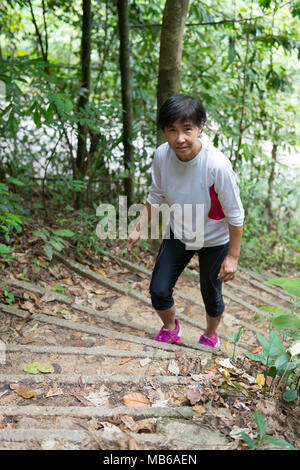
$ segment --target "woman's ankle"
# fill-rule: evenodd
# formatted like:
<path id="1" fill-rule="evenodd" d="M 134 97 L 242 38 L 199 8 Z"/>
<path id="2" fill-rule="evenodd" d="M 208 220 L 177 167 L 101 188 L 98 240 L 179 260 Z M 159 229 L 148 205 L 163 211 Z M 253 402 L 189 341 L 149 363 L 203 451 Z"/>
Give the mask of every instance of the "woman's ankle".
<path id="1" fill-rule="evenodd" d="M 169 331 L 172 331 L 176 329 L 176 324 L 175 317 L 173 322 L 164 323 L 164 328 Z"/>
<path id="2" fill-rule="evenodd" d="M 207 330 L 202 334 L 206 337 L 209 338 L 215 338 L 216 334 L 216 331 Z"/>

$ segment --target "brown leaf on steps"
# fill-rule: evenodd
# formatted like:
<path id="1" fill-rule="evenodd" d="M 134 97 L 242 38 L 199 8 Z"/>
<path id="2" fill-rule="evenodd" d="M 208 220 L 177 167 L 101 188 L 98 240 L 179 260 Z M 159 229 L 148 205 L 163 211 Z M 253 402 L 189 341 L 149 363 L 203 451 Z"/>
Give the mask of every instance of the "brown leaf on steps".
<path id="1" fill-rule="evenodd" d="M 151 406 L 151 402 L 150 401 L 146 396 L 141 393 L 137 392 L 133 392 L 128 394 L 123 397 L 123 400 L 126 406 L 130 407 L 134 407 Z"/>

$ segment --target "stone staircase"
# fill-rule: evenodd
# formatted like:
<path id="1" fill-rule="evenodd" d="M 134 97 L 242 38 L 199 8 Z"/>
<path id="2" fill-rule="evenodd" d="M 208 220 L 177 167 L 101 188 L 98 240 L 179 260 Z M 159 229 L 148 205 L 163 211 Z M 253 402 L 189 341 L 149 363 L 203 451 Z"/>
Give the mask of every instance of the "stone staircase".
<path id="1" fill-rule="evenodd" d="M 108 255 L 102 258 L 102 267 L 87 260 L 83 263 L 56 253 L 49 267 L 51 278 L 34 283 L 2 275 L 0 281 L 14 291 L 15 305 L 0 304 L 0 335 L 4 359 L 0 365 L 0 449 L 76 449 L 129 450 L 230 449 L 230 443 L 220 432 L 209 429 L 201 419 L 201 413 L 186 399 L 187 391 L 204 378 L 218 358 L 231 358 L 233 349 L 232 334 L 244 325 L 242 340 L 236 345 L 236 356 L 256 348 L 256 331 L 265 332 L 269 324 L 269 314 L 258 309 L 265 304 L 286 306 L 288 298 L 280 288 L 265 285 L 265 281 L 270 275 L 261 275 L 240 268 L 235 281 L 223 286 L 226 309 L 219 332 L 222 347 L 218 351 L 199 345 L 198 339 L 205 326 L 204 306 L 200 294 L 197 271 L 187 268 L 174 289 L 178 317 L 183 327 L 183 337 L 180 345 L 170 345 L 151 340 L 162 325 L 154 311 L 148 294 L 151 260 L 141 266 L 116 255 Z M 49 373 L 25 374 L 24 367 L 34 362 L 48 363 L 53 367 Z M 213 408 L 215 415 L 231 414 L 227 406 Z M 58 284 L 65 287 L 65 294 L 59 293 L 52 288 Z"/>

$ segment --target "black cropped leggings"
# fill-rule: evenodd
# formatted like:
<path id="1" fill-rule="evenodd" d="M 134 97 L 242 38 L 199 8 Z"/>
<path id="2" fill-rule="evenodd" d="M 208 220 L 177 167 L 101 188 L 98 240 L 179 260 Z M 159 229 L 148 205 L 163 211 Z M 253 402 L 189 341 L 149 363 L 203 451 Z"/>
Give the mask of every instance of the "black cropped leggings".
<path id="1" fill-rule="evenodd" d="M 211 247 L 204 247 L 198 250 L 186 250 L 184 244 L 178 239 L 174 238 L 174 234 L 170 230 L 170 239 L 164 239 L 160 247 L 153 272 L 149 290 L 151 297 L 153 307 L 157 310 L 166 310 L 174 306 L 173 289 L 178 278 L 193 256 L 197 252 L 199 257 L 200 277 L 200 288 L 206 311 L 207 314 L 212 317 L 219 317 L 224 311 L 225 307 L 222 295 L 222 282 L 217 279 L 218 274 L 222 263 L 228 252 L 229 244 Z"/>

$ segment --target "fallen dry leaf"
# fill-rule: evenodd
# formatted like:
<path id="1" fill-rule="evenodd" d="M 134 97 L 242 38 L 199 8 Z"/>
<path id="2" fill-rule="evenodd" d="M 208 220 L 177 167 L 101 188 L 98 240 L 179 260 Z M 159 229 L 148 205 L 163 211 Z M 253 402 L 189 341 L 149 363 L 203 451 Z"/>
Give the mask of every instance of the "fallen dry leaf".
<path id="1" fill-rule="evenodd" d="M 192 313 L 192 304 L 189 302 L 187 306 L 185 307 L 184 314 L 188 316 L 190 316 Z"/>
<path id="2" fill-rule="evenodd" d="M 250 384 L 255 384 L 256 381 L 255 378 L 246 373 L 243 373 L 241 376 L 241 378 L 243 378 L 247 380 Z"/>
<path id="3" fill-rule="evenodd" d="M 230 435 L 231 438 L 237 440 L 235 439 L 239 440 L 242 439 L 242 433 L 251 434 L 252 432 L 253 431 L 249 428 L 241 428 L 235 425 L 234 425 L 229 435 Z"/>
<path id="4" fill-rule="evenodd" d="M 42 296 L 40 300 L 40 302 L 49 302 L 57 300 L 55 298 L 55 297 L 50 294 L 46 294 Z"/>
<path id="5" fill-rule="evenodd" d="M 69 286 L 69 289 L 68 289 L 72 294 L 76 295 L 80 295 L 82 294 L 82 290 L 81 287 L 77 286 Z"/>
<path id="6" fill-rule="evenodd" d="M 171 360 L 168 366 L 168 370 L 171 374 L 178 375 L 180 371 L 178 364 L 175 360 Z"/>
<path id="7" fill-rule="evenodd" d="M 268 376 L 267 375 L 266 380 L 267 386 L 270 387 L 272 385 L 273 379 L 272 377 Z"/>
<path id="8" fill-rule="evenodd" d="M 24 292 L 24 297 L 26 300 L 31 299 L 33 299 L 36 305 L 39 305 L 40 302 L 39 301 L 34 293 L 28 292 Z"/>
<path id="9" fill-rule="evenodd" d="M 48 307 L 43 307 L 43 314 L 53 316 L 57 316 L 57 312 L 53 309 L 47 308 Z"/>
<path id="10" fill-rule="evenodd" d="M 258 385 L 252 385 L 248 387 L 249 389 L 253 391 L 257 391 L 261 389 L 262 388 Z"/>
<path id="11" fill-rule="evenodd" d="M 222 358 L 217 358 L 216 360 L 216 364 L 220 367 L 221 367 L 227 370 L 230 374 L 234 375 L 238 375 L 242 373 L 243 371 L 238 369 L 233 365 L 231 363 L 229 358 L 224 359 Z"/>
<path id="12" fill-rule="evenodd" d="M 10 388 L 13 390 L 15 390 L 18 395 L 22 397 L 28 399 L 37 397 L 36 396 L 36 392 L 23 385 L 14 384 L 10 384 Z"/>
<path id="13" fill-rule="evenodd" d="M 140 433 L 138 432 L 147 433 L 154 433 L 156 428 L 155 423 L 153 418 L 145 418 L 147 419 L 143 419 L 136 422 L 136 427 L 135 432 Z"/>
<path id="14" fill-rule="evenodd" d="M 24 336 L 21 341 L 21 344 L 24 345 L 37 341 L 38 341 L 38 338 L 31 336 Z"/>
<path id="15" fill-rule="evenodd" d="M 91 392 L 87 395 L 85 395 L 85 399 L 92 403 L 95 406 L 108 406 L 109 404 L 110 391 L 104 386 L 101 386 L 97 391 L 93 392 Z"/>
<path id="16" fill-rule="evenodd" d="M 58 266 L 51 266 L 53 267 L 49 267 L 48 270 L 56 279 L 59 279 L 61 276 L 61 272 Z"/>
<path id="17" fill-rule="evenodd" d="M 121 420 L 125 425 L 126 427 L 132 431 L 136 431 L 137 427 L 137 424 L 134 419 L 130 416 L 124 415 L 126 416 L 121 416 Z"/>
<path id="18" fill-rule="evenodd" d="M 47 392 L 46 397 L 47 398 L 59 395 L 63 395 L 63 391 L 61 389 L 55 388 L 53 389 L 51 389 Z"/>
<path id="19" fill-rule="evenodd" d="M 193 405 L 193 410 L 197 412 L 197 413 L 201 415 L 205 413 L 207 411 L 203 406 L 199 405 L 195 405 L 194 407 Z"/>
<path id="20" fill-rule="evenodd" d="M 232 385 L 231 381 L 230 380 L 230 376 L 229 372 L 225 369 L 223 368 L 219 368 L 219 372 L 224 376 L 228 384 L 228 385 Z"/>
<path id="21" fill-rule="evenodd" d="M 218 399 L 220 403 L 222 403 L 225 407 L 226 405 L 224 399 L 222 397 L 218 395 Z"/>
<path id="22" fill-rule="evenodd" d="M 215 363 L 216 361 L 216 364 L 220 367 L 228 368 L 232 368 L 233 367 L 231 363 L 229 358 L 223 359 L 225 358 L 216 358 Z"/>
<path id="23" fill-rule="evenodd" d="M 62 278 L 64 279 L 60 279 L 60 283 L 61 285 L 66 284 L 69 286 L 73 286 L 73 282 L 72 279 L 66 278 Z"/>
<path id="24" fill-rule="evenodd" d="M 141 393 L 137 392 L 133 392 L 129 394 L 128 394 L 123 397 L 123 400 L 126 406 L 131 407 L 151 406 L 151 402 L 150 401 L 146 396 Z"/>
<path id="25" fill-rule="evenodd" d="M 130 350 L 131 348 L 129 344 L 127 343 L 121 345 L 117 348 L 120 350 Z"/>
<path id="26" fill-rule="evenodd" d="M 149 364 L 150 362 L 151 364 L 152 359 L 150 358 L 143 358 L 145 359 L 141 359 L 139 362 L 142 367 L 143 367 Z"/>
<path id="27" fill-rule="evenodd" d="M 189 388 L 186 395 L 191 404 L 194 405 L 198 402 L 199 402 L 201 398 L 201 394 L 200 389 L 196 386 Z"/>
<path id="28" fill-rule="evenodd" d="M 127 363 L 133 359 L 131 358 L 125 358 L 120 361 L 120 365 L 123 365 Z"/>
<path id="29" fill-rule="evenodd" d="M 27 310 L 32 313 L 36 312 L 35 311 L 34 305 L 29 301 L 28 300 L 26 301 L 21 303 L 20 301 L 20 308 L 26 310 Z"/>
<path id="30" fill-rule="evenodd" d="M 256 380 L 256 382 L 261 389 L 263 387 L 265 383 L 265 379 L 264 375 L 263 375 L 259 373 L 257 373 Z"/>
<path id="31" fill-rule="evenodd" d="M 237 400 L 234 404 L 234 408 L 235 408 L 239 410 L 243 410 L 250 411 L 250 409 L 245 403 L 238 401 Z"/>
<path id="32" fill-rule="evenodd" d="M 103 293 L 103 289 L 99 289 L 94 291 L 95 294 L 99 294 Z"/>
<path id="33" fill-rule="evenodd" d="M 104 270 L 102 269 L 97 268 L 93 267 L 92 268 L 93 270 L 99 274 L 105 277 L 106 277 L 106 274 Z"/>
<path id="34" fill-rule="evenodd" d="M 175 351 L 175 353 L 177 360 L 180 360 L 178 361 L 182 360 L 183 356 L 183 350 L 181 349 L 179 349 Z"/>
<path id="35" fill-rule="evenodd" d="M 85 379 L 80 376 L 78 380 L 78 384 L 80 388 L 85 388 Z"/>

